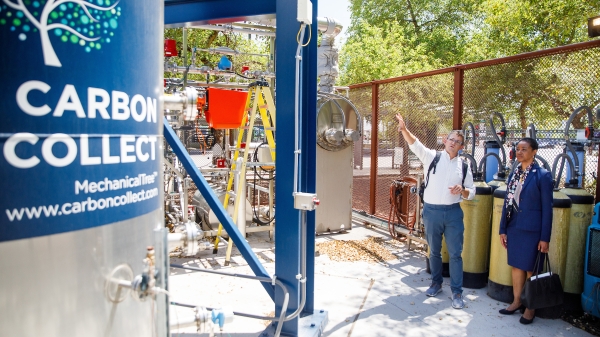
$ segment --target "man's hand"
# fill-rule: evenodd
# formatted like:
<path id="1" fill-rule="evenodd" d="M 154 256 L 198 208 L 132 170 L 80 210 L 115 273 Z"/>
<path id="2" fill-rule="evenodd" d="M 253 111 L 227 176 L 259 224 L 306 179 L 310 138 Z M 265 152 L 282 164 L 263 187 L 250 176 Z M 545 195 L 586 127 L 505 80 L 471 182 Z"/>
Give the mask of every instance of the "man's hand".
<path id="1" fill-rule="evenodd" d="M 406 130 L 406 125 L 403 118 L 400 114 L 397 114 L 396 117 L 398 121 L 398 131 L 401 132 L 405 130 Z"/>
<path id="2" fill-rule="evenodd" d="M 461 194 L 463 190 L 463 189 L 462 185 L 457 185 L 459 184 L 452 186 L 450 186 L 448 187 L 450 191 L 451 194 L 456 195 Z"/>

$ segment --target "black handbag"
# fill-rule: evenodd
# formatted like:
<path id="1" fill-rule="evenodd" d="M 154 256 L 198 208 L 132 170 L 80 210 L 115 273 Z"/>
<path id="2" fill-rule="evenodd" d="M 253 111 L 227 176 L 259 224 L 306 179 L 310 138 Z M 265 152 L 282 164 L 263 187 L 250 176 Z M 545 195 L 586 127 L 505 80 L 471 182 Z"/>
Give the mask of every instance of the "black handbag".
<path id="1" fill-rule="evenodd" d="M 526 281 L 520 296 L 521 302 L 527 309 L 537 309 L 550 307 L 562 304 L 563 302 L 563 290 L 559 275 L 551 272 L 548 256 L 545 257 L 546 262 L 547 272 L 542 274 L 539 273 L 539 262 L 542 253 L 539 251 L 534 268 L 534 275 L 526 280 Z"/>

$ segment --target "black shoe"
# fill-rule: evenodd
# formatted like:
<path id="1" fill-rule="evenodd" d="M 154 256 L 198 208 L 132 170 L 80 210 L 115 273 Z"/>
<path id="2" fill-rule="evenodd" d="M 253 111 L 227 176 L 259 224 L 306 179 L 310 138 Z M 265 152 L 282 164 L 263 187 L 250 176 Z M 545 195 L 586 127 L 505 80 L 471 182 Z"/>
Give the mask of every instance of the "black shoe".
<path id="1" fill-rule="evenodd" d="M 527 319 L 522 316 L 521 316 L 519 321 L 520 323 L 525 325 L 530 324 L 533 322 L 534 318 L 534 317 L 531 319 Z"/>
<path id="2" fill-rule="evenodd" d="M 503 309 L 499 310 L 499 313 L 505 315 L 511 315 L 515 313 L 517 311 L 525 307 L 522 304 L 520 307 L 516 309 L 511 311 L 512 310 Z"/>

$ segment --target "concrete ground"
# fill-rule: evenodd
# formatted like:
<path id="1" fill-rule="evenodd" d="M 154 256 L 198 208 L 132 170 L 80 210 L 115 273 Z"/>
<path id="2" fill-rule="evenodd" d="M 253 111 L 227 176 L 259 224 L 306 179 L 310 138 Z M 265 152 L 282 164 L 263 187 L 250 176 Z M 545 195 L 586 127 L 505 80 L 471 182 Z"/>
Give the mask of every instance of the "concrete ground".
<path id="1" fill-rule="evenodd" d="M 322 336 L 338 337 L 433 336 L 593 336 L 559 319 L 554 320 L 536 318 L 532 324 L 526 326 L 519 323 L 519 313 L 507 317 L 497 312 L 508 305 L 488 297 L 485 289 L 464 289 L 465 307 L 462 311 L 451 308 L 449 279 L 444 279 L 443 291 L 437 297 L 429 298 L 423 294 L 430 282 L 430 275 L 425 272 L 425 254 L 420 250 L 408 250 L 405 243 L 393 252 L 398 258 L 385 264 L 362 261 L 352 262 L 334 262 L 326 255 L 317 255 L 315 263 L 315 309 L 327 310 L 329 319 Z M 264 316 L 274 315 L 274 305 L 258 281 L 171 268 L 169 285 L 172 301 L 214 308 L 228 308 L 235 312 Z M 226 246 L 222 246 L 216 256 L 210 251 L 201 252 L 196 258 L 172 258 L 170 262 L 232 273 L 253 275 L 247 264 L 234 247 L 230 266 L 224 267 Z M 263 320 L 236 316 L 232 322 L 225 325 L 222 332 L 215 328 L 215 336 L 246 337 L 261 337 L 270 322 Z M 274 243 L 269 240 L 267 232 L 250 233 L 248 241 L 268 272 L 274 275 Z M 341 234 L 321 235 L 317 237 L 317 243 L 331 240 L 361 240 L 370 237 L 381 237 L 390 240 L 387 230 L 367 227 L 355 223 L 349 233 Z M 193 316 L 193 310 L 188 308 L 171 306 L 170 316 L 172 324 Z M 206 332 L 198 333 L 195 327 L 172 329 L 172 336 L 209 336 Z"/>

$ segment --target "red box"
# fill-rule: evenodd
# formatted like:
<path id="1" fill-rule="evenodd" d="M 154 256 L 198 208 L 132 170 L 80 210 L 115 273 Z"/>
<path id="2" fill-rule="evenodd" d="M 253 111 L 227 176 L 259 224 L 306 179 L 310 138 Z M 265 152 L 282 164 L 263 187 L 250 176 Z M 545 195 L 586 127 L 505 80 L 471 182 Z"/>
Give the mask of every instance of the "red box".
<path id="1" fill-rule="evenodd" d="M 217 129 L 236 129 L 240 127 L 244 116 L 248 93 L 247 91 L 238 91 L 214 88 L 208 88 L 208 93 L 207 100 L 208 108 L 205 112 L 206 119 L 210 127 Z"/>

